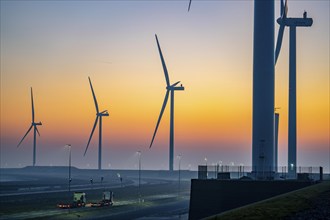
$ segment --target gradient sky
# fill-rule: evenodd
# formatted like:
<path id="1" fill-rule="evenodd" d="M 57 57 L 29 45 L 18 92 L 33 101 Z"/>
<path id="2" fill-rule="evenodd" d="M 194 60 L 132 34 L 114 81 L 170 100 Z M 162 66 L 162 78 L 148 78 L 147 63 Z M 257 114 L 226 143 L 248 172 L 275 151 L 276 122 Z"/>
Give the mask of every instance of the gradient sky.
<path id="1" fill-rule="evenodd" d="M 66 165 L 68 152 L 63 146 L 67 143 L 72 143 L 73 165 L 82 168 L 97 168 L 97 151 L 98 131 L 97 129 L 86 156 L 83 155 L 95 118 L 95 108 L 87 77 L 91 77 L 100 109 L 109 111 L 110 117 L 103 119 L 103 167 L 136 169 L 138 161 L 135 151 L 142 150 L 142 166 L 146 169 L 168 169 L 169 105 L 165 112 L 152 149 L 148 149 L 164 97 L 166 85 L 154 35 L 158 35 L 172 84 L 180 79 L 186 90 L 175 94 L 175 155 L 182 154 L 182 169 L 197 169 L 207 156 L 209 164 L 218 162 L 250 165 L 252 157 L 252 93 L 253 1 L 193 1 L 191 11 L 187 13 L 188 1 L 1 1 L 1 167 L 20 167 L 32 164 L 32 132 L 17 150 L 17 144 L 31 124 L 30 86 L 33 87 L 37 121 L 42 121 L 43 125 L 39 129 L 41 135 L 37 143 L 37 165 Z M 298 166 L 323 166 L 329 171 L 329 16 L 330 4 L 328 0 L 299 1 L 290 0 L 288 17 L 301 17 L 304 10 L 315 20 L 311 28 L 297 28 L 297 88 Z M 286 29 L 281 52 L 276 68 L 276 106 L 280 107 L 279 156 L 279 165 L 287 165 L 288 73 L 288 29 Z M 275 16 L 279 16 L 279 1 L 275 2 Z M 276 23 L 276 38 L 279 27 Z M 175 169 L 178 163 L 175 159 Z"/>

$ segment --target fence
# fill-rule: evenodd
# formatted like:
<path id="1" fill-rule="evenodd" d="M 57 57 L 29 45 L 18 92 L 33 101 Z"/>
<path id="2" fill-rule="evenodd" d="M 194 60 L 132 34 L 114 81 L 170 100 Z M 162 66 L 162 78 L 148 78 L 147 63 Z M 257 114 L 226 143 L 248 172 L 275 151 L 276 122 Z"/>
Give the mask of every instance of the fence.
<path id="1" fill-rule="evenodd" d="M 262 170 L 262 169 L 257 170 L 257 167 L 247 166 L 237 166 L 223 165 L 217 164 L 219 165 L 202 165 L 198 166 L 198 179 L 242 179 L 265 180 L 283 180 L 288 179 L 309 180 L 314 181 L 323 180 L 323 171 L 322 167 L 304 167 L 300 166 L 295 168 L 291 167 L 284 166 L 280 166 L 273 169 L 271 168 Z"/>

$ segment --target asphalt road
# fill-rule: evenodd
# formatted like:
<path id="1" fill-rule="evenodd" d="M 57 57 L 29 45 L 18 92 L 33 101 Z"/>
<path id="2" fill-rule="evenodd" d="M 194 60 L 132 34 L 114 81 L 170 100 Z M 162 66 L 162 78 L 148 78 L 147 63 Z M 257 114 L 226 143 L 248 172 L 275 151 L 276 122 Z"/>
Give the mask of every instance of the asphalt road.
<path id="1" fill-rule="evenodd" d="M 16 192 L 2 192 L 0 193 L 0 197 L 11 196 L 27 195 L 36 194 L 52 193 L 61 192 L 68 192 L 68 188 L 66 185 L 64 188 L 61 186 L 57 186 L 60 188 L 56 189 L 53 189 L 57 187 L 51 186 L 45 186 L 41 187 L 23 188 Z M 111 189 L 124 187 L 137 184 L 133 181 L 126 181 L 128 182 L 124 182 L 121 184 L 93 184 L 93 186 L 90 184 L 72 185 L 71 188 L 71 192 L 76 191 L 89 190 L 94 189 L 92 190 L 107 188 L 111 187 Z"/>
<path id="2" fill-rule="evenodd" d="M 94 210 L 89 210 L 87 213 L 85 208 L 85 210 L 71 212 L 70 214 L 66 213 L 61 215 L 47 216 L 47 218 L 40 218 L 43 219 L 96 219 L 107 220 L 105 219 L 117 220 L 134 219 L 138 220 L 161 219 L 188 219 L 189 205 L 189 197 L 177 199 L 176 195 L 169 195 L 169 198 L 164 200 L 161 199 L 157 201 L 157 199 L 151 200 L 147 198 L 148 202 L 145 204 L 140 204 L 136 202 L 129 205 L 125 205 L 121 206 L 113 207 L 94 208 Z"/>
<path id="3" fill-rule="evenodd" d="M 182 191 L 179 199 L 177 192 L 177 182 L 169 180 L 150 179 L 143 181 L 141 190 L 144 191 L 143 202 L 139 202 L 136 196 L 137 191 L 136 180 L 133 178 L 121 187 L 120 183 L 116 188 L 112 185 L 111 189 L 115 191 L 115 201 L 113 207 L 103 207 L 97 208 L 89 207 L 66 210 L 56 208 L 54 201 L 62 197 L 67 195 L 67 190 L 47 190 L 42 187 L 38 190 L 31 192 L 2 193 L 0 197 L 1 203 L 0 219 L 142 219 L 187 219 L 189 207 L 189 198 L 190 182 L 183 183 Z M 93 190 L 87 185 L 79 185 L 80 189 L 87 189 L 88 198 L 92 198 L 90 193 L 94 192 L 98 194 L 102 191 L 102 185 L 93 186 Z M 15 200 L 20 204 L 15 209 Z M 40 199 L 45 202 L 35 203 Z M 12 211 L 5 211 L 8 207 Z"/>

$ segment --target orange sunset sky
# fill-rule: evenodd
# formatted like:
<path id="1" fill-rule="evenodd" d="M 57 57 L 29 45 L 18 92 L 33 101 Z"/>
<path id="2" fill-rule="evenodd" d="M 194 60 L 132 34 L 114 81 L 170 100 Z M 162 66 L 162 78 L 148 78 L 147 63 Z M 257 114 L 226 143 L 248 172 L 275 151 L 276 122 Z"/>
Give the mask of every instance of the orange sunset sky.
<path id="1" fill-rule="evenodd" d="M 154 35 L 158 36 L 172 83 L 180 80 L 186 91 L 175 92 L 175 155 L 182 154 L 182 169 L 197 169 L 206 156 L 210 164 L 219 162 L 251 165 L 252 149 L 252 76 L 253 32 L 253 1 L 195 1 L 187 14 L 188 1 L 68 1 L 1 1 L 1 167 L 22 167 L 32 164 L 32 131 L 19 148 L 15 148 L 31 124 L 30 87 L 33 87 L 36 119 L 44 124 L 38 128 L 41 134 L 37 142 L 37 165 L 66 165 L 68 153 L 63 145 L 72 143 L 73 165 L 82 168 L 97 168 L 97 128 L 86 156 L 83 155 L 95 118 L 95 108 L 87 77 L 91 78 L 100 109 L 109 111 L 110 116 L 103 118 L 103 168 L 135 169 L 138 162 L 135 152 L 141 149 L 143 169 L 168 169 L 169 119 L 169 102 L 163 117 L 152 149 L 148 149 L 165 94 L 166 84 Z M 329 7 L 329 1 L 289 1 L 288 17 L 301 17 L 305 9 L 315 22 L 311 28 L 297 28 L 297 132 L 298 166 L 322 166 L 329 172 Z M 289 32 L 286 28 L 281 53 L 276 67 L 275 106 L 280 107 L 279 148 L 279 165 L 287 165 L 288 72 Z M 279 2 L 275 1 L 276 19 L 279 15 Z M 276 39 L 279 25 L 275 29 Z"/>

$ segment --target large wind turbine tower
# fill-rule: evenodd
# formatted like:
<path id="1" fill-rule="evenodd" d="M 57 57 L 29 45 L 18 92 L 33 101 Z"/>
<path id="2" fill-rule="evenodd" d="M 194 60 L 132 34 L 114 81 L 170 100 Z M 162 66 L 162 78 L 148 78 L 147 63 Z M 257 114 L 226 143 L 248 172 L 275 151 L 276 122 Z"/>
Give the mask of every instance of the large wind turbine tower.
<path id="1" fill-rule="evenodd" d="M 252 145 L 252 160 L 253 172 L 256 172 L 258 179 L 264 179 L 266 176 L 274 171 L 274 0 L 254 0 L 254 29 L 253 62 L 253 112 Z"/>
<path id="2" fill-rule="evenodd" d="M 274 0 L 254 0 L 254 21 L 253 66 L 253 111 L 252 134 L 252 161 L 253 171 L 258 179 L 263 179 L 265 178 L 275 171 L 274 154 L 275 150 L 274 141 L 274 73 Z M 191 4 L 191 0 L 189 2 L 188 11 L 190 10 Z"/>

